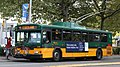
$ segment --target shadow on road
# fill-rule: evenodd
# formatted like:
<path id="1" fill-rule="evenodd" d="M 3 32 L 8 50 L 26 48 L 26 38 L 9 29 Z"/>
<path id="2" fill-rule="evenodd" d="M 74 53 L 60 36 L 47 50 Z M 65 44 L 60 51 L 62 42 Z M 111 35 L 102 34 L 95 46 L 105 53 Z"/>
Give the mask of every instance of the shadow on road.
<path id="1" fill-rule="evenodd" d="M 22 59 L 15 59 L 13 60 L 13 59 L 8 61 L 13 62 L 20 62 L 33 63 L 42 63 L 53 62 L 55 62 L 51 60 L 53 59 L 47 59 L 35 60 Z M 76 58 L 78 59 L 74 58 L 66 58 L 68 59 L 63 59 L 59 62 L 67 62 L 80 61 L 99 61 L 101 60 L 96 60 L 92 58 L 93 59 L 89 58 Z M 104 60 L 103 58 L 102 60 Z"/>
<path id="2" fill-rule="evenodd" d="M 116 60 L 120 60 L 120 56 L 115 56 L 117 55 L 113 56 L 105 57 L 101 60 L 96 60 L 93 58 L 69 58 L 65 59 L 67 58 L 61 60 L 60 62 L 72 62 L 75 61 L 73 62 L 81 61 L 79 62 L 85 61 L 114 61 L 116 59 Z M 10 62 L 19 62 L 23 63 L 21 62 L 28 63 L 50 63 L 48 62 L 52 63 L 52 61 L 54 64 L 54 61 L 51 60 L 53 59 L 42 59 L 38 60 L 37 58 L 37 60 L 33 60 L 23 59 L 18 59 L 10 57 L 10 60 L 6 60 L 4 56 L 3 59 L 1 59 L 0 60 L 4 60 L 2 61 L 5 62 L 3 61 Z M 113 59 L 114 59 L 114 60 L 113 60 Z"/>

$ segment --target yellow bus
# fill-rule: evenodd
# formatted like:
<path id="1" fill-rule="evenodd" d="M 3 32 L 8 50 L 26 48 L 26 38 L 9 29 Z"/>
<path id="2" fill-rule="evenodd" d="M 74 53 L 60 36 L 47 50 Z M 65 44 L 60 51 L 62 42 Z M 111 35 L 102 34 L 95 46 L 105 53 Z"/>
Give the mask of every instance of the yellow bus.
<path id="1" fill-rule="evenodd" d="M 98 30 L 88 29 L 84 27 L 82 27 L 77 24 L 69 22 L 56 22 L 51 25 L 33 24 L 22 24 L 15 27 L 15 48 L 14 57 L 17 58 L 23 58 L 32 60 L 37 59 L 47 58 L 51 58 L 55 61 L 59 61 L 63 58 L 70 58 L 87 57 L 94 57 L 99 60 L 102 59 L 103 56 L 108 56 L 112 55 L 112 34 L 111 32 L 101 31 L 103 30 Z"/>

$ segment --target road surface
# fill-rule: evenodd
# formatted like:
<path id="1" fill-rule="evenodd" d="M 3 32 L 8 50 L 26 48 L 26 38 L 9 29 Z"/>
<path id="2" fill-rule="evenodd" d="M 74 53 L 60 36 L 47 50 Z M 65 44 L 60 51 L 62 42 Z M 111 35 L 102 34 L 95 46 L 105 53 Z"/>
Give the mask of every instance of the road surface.
<path id="1" fill-rule="evenodd" d="M 112 55 L 114 56 L 106 57 L 105 57 L 101 60 L 90 60 L 92 59 L 85 60 L 81 60 L 67 59 L 66 61 L 66 59 L 60 62 L 53 62 L 49 60 L 36 61 L 32 62 L 28 60 L 24 59 L 17 59 L 10 57 L 10 60 L 6 60 L 5 57 L 0 57 L 0 67 L 120 67 L 120 55 Z"/>

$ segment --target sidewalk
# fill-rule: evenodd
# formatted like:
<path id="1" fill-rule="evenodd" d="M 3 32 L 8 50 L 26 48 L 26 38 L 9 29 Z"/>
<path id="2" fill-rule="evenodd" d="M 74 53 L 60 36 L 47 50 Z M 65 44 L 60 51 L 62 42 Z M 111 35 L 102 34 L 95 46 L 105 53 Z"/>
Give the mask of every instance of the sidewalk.
<path id="1" fill-rule="evenodd" d="M 5 56 L 0 56 L 0 62 L 3 61 L 8 61 Z"/>
<path id="2" fill-rule="evenodd" d="M 120 59 L 120 55 L 114 55 L 110 56 L 104 57 L 102 58 L 113 59 Z"/>
<path id="3" fill-rule="evenodd" d="M 5 56 L 0 56 L 0 62 L 3 61 L 10 61 L 8 60 L 7 60 Z M 9 57 L 10 60 L 15 60 L 17 58 Z"/>
<path id="4" fill-rule="evenodd" d="M 7 57 L 4 56 L 0 56 L 0 60 L 3 60 Z"/>
<path id="5" fill-rule="evenodd" d="M 5 56 L 0 56 L 0 62 L 3 61 L 1 62 L 8 61 L 19 60 L 27 60 L 23 58 L 15 58 L 11 56 L 8 58 L 11 60 L 7 60 Z"/>

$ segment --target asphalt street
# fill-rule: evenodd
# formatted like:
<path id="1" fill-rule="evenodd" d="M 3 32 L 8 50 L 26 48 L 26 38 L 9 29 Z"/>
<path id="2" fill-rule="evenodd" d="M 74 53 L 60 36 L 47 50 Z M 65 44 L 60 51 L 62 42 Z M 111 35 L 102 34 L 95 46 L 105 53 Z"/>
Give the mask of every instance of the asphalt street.
<path id="1" fill-rule="evenodd" d="M 24 59 L 18 59 L 10 57 L 10 60 L 6 60 L 5 57 L 0 57 L 0 67 L 120 67 L 120 55 L 112 55 L 114 56 L 105 57 L 101 60 L 94 60 L 90 59 L 84 60 L 79 60 L 69 59 L 65 59 L 60 62 L 54 62 L 49 60 L 45 60 L 33 61 L 32 62 L 28 60 Z"/>

